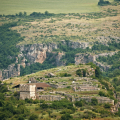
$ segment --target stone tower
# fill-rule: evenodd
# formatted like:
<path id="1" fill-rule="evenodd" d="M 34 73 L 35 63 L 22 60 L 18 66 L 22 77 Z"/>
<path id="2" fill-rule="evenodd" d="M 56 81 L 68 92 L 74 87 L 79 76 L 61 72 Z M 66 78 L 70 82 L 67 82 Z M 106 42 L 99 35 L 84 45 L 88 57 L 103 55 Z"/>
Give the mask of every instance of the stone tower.
<path id="1" fill-rule="evenodd" d="M 21 84 L 20 87 L 20 99 L 21 99 L 25 100 L 26 98 L 31 99 L 36 99 L 36 85 L 33 85 L 29 84 L 25 85 Z"/>

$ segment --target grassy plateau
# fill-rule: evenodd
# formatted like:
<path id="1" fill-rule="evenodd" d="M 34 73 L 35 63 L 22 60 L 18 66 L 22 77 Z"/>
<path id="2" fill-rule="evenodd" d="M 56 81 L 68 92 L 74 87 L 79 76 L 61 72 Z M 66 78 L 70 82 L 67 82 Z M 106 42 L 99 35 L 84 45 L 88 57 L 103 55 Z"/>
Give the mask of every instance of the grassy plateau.
<path id="1" fill-rule="evenodd" d="M 1 0 L 0 1 L 0 14 L 6 14 L 4 15 L 19 13 L 20 11 L 22 12 L 26 11 L 29 14 L 33 12 L 45 12 L 46 10 L 52 13 L 81 13 L 92 12 L 99 11 L 100 10 L 98 6 L 97 5 L 97 4 L 99 0 L 73 0 L 75 1 L 71 0 L 33 0 L 35 1 L 31 0 L 3 0 L 5 1 Z"/>

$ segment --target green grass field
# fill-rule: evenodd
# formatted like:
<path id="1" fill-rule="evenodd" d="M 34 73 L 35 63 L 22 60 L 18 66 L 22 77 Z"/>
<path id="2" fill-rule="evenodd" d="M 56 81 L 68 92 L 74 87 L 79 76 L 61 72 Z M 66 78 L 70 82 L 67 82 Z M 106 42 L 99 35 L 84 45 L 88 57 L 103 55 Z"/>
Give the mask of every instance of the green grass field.
<path id="1" fill-rule="evenodd" d="M 95 12 L 100 10 L 98 6 L 97 5 L 97 4 L 99 0 L 0 0 L 0 14 L 6 14 L 4 15 L 13 14 L 26 11 L 28 15 L 29 14 L 33 12 L 42 12 L 42 13 L 46 11 L 49 11 L 51 13 L 82 13 L 91 12 Z M 112 1 L 114 0 L 110 0 L 108 1 Z"/>

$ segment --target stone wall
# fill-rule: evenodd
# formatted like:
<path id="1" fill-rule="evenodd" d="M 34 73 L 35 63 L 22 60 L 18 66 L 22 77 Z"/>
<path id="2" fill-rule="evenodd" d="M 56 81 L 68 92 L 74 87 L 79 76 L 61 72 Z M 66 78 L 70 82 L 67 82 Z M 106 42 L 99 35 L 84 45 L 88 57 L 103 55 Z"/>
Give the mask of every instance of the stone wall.
<path id="1" fill-rule="evenodd" d="M 94 86 L 86 85 L 84 86 L 74 86 L 73 89 L 75 92 L 82 91 L 97 91 L 101 89 Z"/>
<path id="2" fill-rule="evenodd" d="M 58 101 L 62 99 L 62 97 L 60 96 L 48 95 L 39 95 L 38 98 L 40 100 L 51 101 L 53 101 L 57 100 Z"/>
<path id="3" fill-rule="evenodd" d="M 76 101 L 85 100 L 87 102 L 91 102 L 91 99 L 95 96 L 81 97 L 75 97 L 69 94 L 68 94 L 61 92 L 57 91 L 56 94 L 60 94 L 61 95 L 66 96 L 67 99 L 73 102 Z M 109 103 L 113 105 L 114 105 L 114 100 L 110 99 L 106 97 L 95 97 L 98 101 L 98 103 Z"/>
<path id="4" fill-rule="evenodd" d="M 108 103 L 114 105 L 114 100 L 110 99 L 106 97 L 95 97 L 98 101 L 98 103 Z M 74 99 L 77 101 L 84 100 L 87 102 L 91 102 L 91 99 L 94 97 L 82 97 Z"/>
<path id="5" fill-rule="evenodd" d="M 118 108 L 120 108 L 120 102 L 118 102 L 118 103 L 113 106 L 112 106 L 110 111 L 113 113 L 118 112 Z"/>

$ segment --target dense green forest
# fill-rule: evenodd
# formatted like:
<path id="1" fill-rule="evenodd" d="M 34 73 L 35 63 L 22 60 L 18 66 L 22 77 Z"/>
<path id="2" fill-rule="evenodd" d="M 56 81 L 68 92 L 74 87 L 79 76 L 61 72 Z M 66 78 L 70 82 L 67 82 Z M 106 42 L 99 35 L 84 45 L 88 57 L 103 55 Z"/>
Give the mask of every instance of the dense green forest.
<path id="1" fill-rule="evenodd" d="M 9 66 L 10 64 L 15 62 L 15 56 L 17 56 L 19 51 L 19 50 L 20 49 L 16 48 L 16 44 L 20 41 L 24 40 L 23 39 L 20 35 L 20 34 L 16 32 L 11 30 L 10 27 L 13 27 L 17 25 L 17 23 L 15 22 L 13 23 L 5 24 L 1 26 L 0 27 L 0 69 L 2 69 L 7 68 L 8 64 Z"/>

